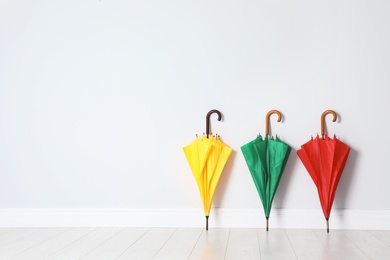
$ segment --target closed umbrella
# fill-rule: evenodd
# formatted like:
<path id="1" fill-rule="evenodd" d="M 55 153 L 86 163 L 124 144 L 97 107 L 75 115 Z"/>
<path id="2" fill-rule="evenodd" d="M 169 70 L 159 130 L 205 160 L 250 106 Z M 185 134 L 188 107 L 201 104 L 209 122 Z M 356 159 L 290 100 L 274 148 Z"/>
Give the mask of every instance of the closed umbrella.
<path id="1" fill-rule="evenodd" d="M 276 135 L 275 139 L 269 136 L 269 120 L 271 115 L 275 113 L 278 115 L 278 122 L 280 122 L 282 118 L 281 113 L 276 110 L 270 110 L 266 116 L 266 123 L 265 138 L 263 139 L 261 135 L 252 141 L 242 146 L 241 149 L 253 180 L 262 203 L 266 219 L 266 229 L 268 232 L 268 221 L 270 214 L 273 200 L 275 195 L 292 147 L 281 141 Z"/>
<path id="2" fill-rule="evenodd" d="M 232 149 L 222 142 L 218 135 L 210 135 L 210 118 L 211 114 L 216 113 L 218 114 L 218 121 L 221 121 L 221 113 L 217 110 L 210 110 L 206 116 L 206 134 L 200 139 L 197 135 L 193 142 L 183 148 L 186 157 L 196 181 L 198 186 L 204 208 L 204 212 L 206 219 L 206 230 L 208 230 L 208 221 L 212 204 L 213 197 L 223 170 L 232 152 Z"/>
<path id="3" fill-rule="evenodd" d="M 332 110 L 326 110 L 321 117 L 321 137 L 317 136 L 315 139 L 311 138 L 311 140 L 301 146 L 301 149 L 296 152 L 311 177 L 317 188 L 318 193 L 323 213 L 325 217 L 327 225 L 327 232 L 329 232 L 329 219 L 338 184 L 345 166 L 350 150 L 349 146 L 337 139 L 335 134 L 333 139 L 327 136 L 324 129 L 325 117 L 328 113 L 333 115 L 333 122 L 337 121 L 337 114 Z"/>

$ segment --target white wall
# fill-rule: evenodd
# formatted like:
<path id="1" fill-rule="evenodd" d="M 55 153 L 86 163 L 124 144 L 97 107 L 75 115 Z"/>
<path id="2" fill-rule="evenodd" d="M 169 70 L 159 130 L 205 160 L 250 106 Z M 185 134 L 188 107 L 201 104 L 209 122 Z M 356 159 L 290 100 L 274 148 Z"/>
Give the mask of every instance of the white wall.
<path id="1" fill-rule="evenodd" d="M 352 148 L 334 203 L 334 209 L 371 210 L 390 210 L 388 156 L 390 126 L 386 114 L 390 109 L 389 97 L 390 63 L 390 1 L 308 1 L 96 1 L 10 1 L 0 0 L 0 208 L 201 208 L 201 203 L 195 182 L 182 150 L 196 135 L 205 131 L 205 114 L 212 109 L 219 109 L 224 115 L 222 123 L 212 117 L 212 127 L 234 151 L 221 180 L 214 201 L 214 206 L 227 209 L 260 209 L 261 204 L 239 147 L 264 131 L 264 115 L 271 109 L 279 109 L 285 117 L 281 124 L 271 119 L 272 133 L 276 133 L 293 148 L 273 205 L 275 209 L 320 210 L 316 188 L 295 153 L 301 144 L 320 131 L 320 116 L 325 109 L 333 109 L 340 115 L 337 124 L 326 118 L 329 135 L 335 133 Z"/>

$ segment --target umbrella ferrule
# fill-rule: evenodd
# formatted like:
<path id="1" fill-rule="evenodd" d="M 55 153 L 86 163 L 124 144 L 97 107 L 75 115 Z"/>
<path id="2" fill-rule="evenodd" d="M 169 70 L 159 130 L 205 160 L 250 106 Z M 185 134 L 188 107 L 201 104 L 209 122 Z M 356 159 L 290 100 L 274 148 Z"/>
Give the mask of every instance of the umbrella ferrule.
<path id="1" fill-rule="evenodd" d="M 328 232 L 329 234 L 329 218 L 326 218 L 327 234 Z"/>

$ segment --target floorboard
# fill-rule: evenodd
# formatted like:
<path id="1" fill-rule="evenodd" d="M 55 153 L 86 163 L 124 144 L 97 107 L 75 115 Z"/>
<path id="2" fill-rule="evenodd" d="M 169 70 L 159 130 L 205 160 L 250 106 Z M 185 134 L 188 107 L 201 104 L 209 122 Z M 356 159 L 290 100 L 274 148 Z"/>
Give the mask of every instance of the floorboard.
<path id="1" fill-rule="evenodd" d="M 189 259 L 195 260 L 204 259 L 208 259 L 217 260 L 225 258 L 227 246 L 230 234 L 231 229 L 216 228 L 212 228 L 207 231 L 203 230 L 201 235 L 194 248 L 191 254 Z"/>
<path id="2" fill-rule="evenodd" d="M 80 259 L 85 260 L 114 260 L 118 259 L 157 260 L 179 260 L 183 259 L 200 260 L 230 260 L 234 259 L 245 260 L 257 259 L 276 260 L 288 260 L 292 259 L 307 260 L 323 259 L 348 260 L 362 260 L 371 259 L 375 260 L 390 259 L 390 231 L 380 230 L 330 230 L 330 234 L 323 229 L 270 229 L 267 233 L 266 229 L 237 228 L 211 228 L 207 231 L 203 228 L 146 228 L 0 228 L 0 260 L 59 260 L 63 259 L 72 260 Z"/>
<path id="3" fill-rule="evenodd" d="M 152 228 L 135 242 L 131 245 L 129 245 L 129 248 L 116 259 L 121 260 L 136 259 L 141 260 L 148 259 L 152 259 L 164 245 L 175 232 L 178 228 Z"/>
<path id="4" fill-rule="evenodd" d="M 315 230 L 313 231 L 322 243 L 324 247 L 323 255 L 325 259 L 331 259 L 348 260 L 352 259 L 357 260 L 365 260 L 370 259 L 342 232 L 344 231 L 336 230 L 330 230 L 330 233 L 328 233 L 324 230 Z"/>
<path id="5" fill-rule="evenodd" d="M 260 259 L 260 250 L 257 229 L 243 229 L 233 228 L 230 232 L 229 240 L 227 246 L 225 258 L 227 260 L 238 260 L 236 259 L 245 260 L 254 260 Z"/>
<path id="6" fill-rule="evenodd" d="M 309 229 L 286 229 L 286 233 L 289 240 L 294 251 L 294 253 L 297 259 L 308 260 L 324 259 L 324 252 L 325 248 L 313 231 Z"/>
<path id="7" fill-rule="evenodd" d="M 284 229 L 269 229 L 268 232 L 263 229 L 259 229 L 258 232 L 259 241 L 260 245 L 261 259 L 278 260 L 290 260 L 297 259 L 291 244 Z"/>
<path id="8" fill-rule="evenodd" d="M 346 230 L 342 232 L 362 251 L 371 259 L 380 260 L 386 260 L 390 259 L 390 247 L 379 239 L 373 235 L 368 231 Z"/>
<path id="9" fill-rule="evenodd" d="M 203 230 L 202 228 L 181 228 L 175 231 L 175 232 L 158 252 L 154 257 L 153 260 L 177 260 L 188 259 L 191 253 Z"/>
<path id="10" fill-rule="evenodd" d="M 43 259 L 52 260 L 60 260 L 79 259 L 86 255 L 117 233 L 120 231 L 120 228 L 99 228 L 77 240 L 55 253 Z"/>
<path id="11" fill-rule="evenodd" d="M 11 232 L 14 232 L 15 228 L 0 228 L 0 238 L 5 235 Z"/>
<path id="12" fill-rule="evenodd" d="M 9 259 L 16 260 L 39 260 L 44 259 L 49 256 L 57 252 L 86 235 L 90 233 L 95 229 L 92 228 L 69 228 L 64 232 L 36 246 L 29 249 L 14 257 Z"/>
<path id="13" fill-rule="evenodd" d="M 119 232 L 110 238 L 109 238 L 103 243 L 80 259 L 85 260 L 99 260 L 116 259 L 121 255 L 134 243 L 147 232 L 151 228 L 124 228 Z"/>
<path id="14" fill-rule="evenodd" d="M 390 246 L 390 231 L 388 230 L 376 230 L 374 231 L 370 231 L 370 233 L 387 245 Z"/>
<path id="15" fill-rule="evenodd" d="M 26 236 L 23 236 L 19 239 L 4 246 L 0 248 L 0 259 L 6 259 L 17 255 L 22 253 L 27 250 L 48 240 L 57 235 L 66 231 L 66 228 L 45 228 Z"/>
<path id="16" fill-rule="evenodd" d="M 14 228 L 16 229 L 11 232 L 8 232 L 1 236 L 0 239 L 0 248 L 7 245 L 12 243 L 18 240 L 33 234 L 39 232 L 40 229 L 36 228 Z"/>

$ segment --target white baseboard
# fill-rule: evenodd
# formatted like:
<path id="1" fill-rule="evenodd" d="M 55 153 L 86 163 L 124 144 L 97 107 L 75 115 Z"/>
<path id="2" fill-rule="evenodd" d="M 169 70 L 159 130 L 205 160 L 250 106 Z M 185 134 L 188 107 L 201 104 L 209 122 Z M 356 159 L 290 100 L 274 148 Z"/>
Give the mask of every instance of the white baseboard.
<path id="1" fill-rule="evenodd" d="M 204 227 L 205 221 L 202 209 L 119 209 L 115 208 L 91 209 L 57 208 L 27 208 L 23 209 L 0 209 L 0 227 Z M 330 229 L 390 230 L 390 210 L 355 210 L 333 209 L 330 218 Z M 265 228 L 265 221 L 263 211 L 259 209 L 237 209 L 213 208 L 210 215 L 209 227 L 244 228 Z M 306 210 L 272 209 L 270 217 L 270 228 L 325 228 L 325 220 L 320 210 Z"/>

